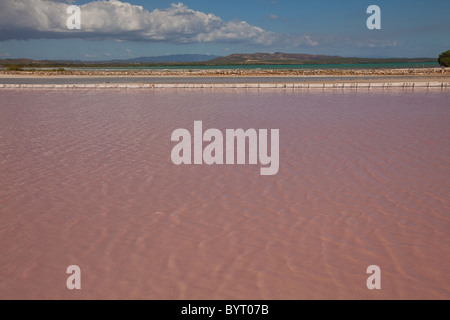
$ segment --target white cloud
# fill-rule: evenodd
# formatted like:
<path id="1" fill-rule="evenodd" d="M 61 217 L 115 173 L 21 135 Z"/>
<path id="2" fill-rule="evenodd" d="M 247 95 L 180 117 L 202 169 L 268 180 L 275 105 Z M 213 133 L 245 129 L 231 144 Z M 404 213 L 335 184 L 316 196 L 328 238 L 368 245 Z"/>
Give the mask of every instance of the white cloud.
<path id="1" fill-rule="evenodd" d="M 392 40 L 386 40 L 366 39 L 368 40 L 356 41 L 355 43 L 356 47 L 375 48 L 393 48 L 399 46 L 399 45 L 398 41 Z"/>
<path id="2" fill-rule="evenodd" d="M 302 38 L 308 45 L 313 46 L 317 46 L 319 43 L 316 41 L 311 39 L 311 37 L 307 35 L 303 36 Z"/>
<path id="3" fill-rule="evenodd" d="M 156 9 L 151 12 L 140 6 L 117 0 L 105 1 L 95 1 L 81 5 L 81 30 L 67 30 L 66 21 L 69 16 L 66 11 L 68 5 L 59 1 L 41 0 L 9 0 L 0 2 L 0 41 L 15 39 L 59 38 L 72 37 L 88 39 L 102 39 L 109 38 L 118 40 L 141 41 L 163 41 L 173 43 L 228 42 L 240 42 L 260 45 L 287 44 L 299 46 L 314 46 L 318 44 L 307 36 L 300 36 L 279 34 L 251 25 L 244 21 L 224 21 L 216 15 L 193 10 L 181 3 L 173 4 L 167 9 Z"/>

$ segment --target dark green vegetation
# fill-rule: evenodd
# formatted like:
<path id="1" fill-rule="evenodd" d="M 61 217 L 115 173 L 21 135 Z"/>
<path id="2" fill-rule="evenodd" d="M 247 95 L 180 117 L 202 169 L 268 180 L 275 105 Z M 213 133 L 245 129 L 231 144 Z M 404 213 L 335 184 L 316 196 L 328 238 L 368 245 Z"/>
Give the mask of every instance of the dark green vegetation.
<path id="1" fill-rule="evenodd" d="M 37 70 L 34 68 L 30 68 L 30 66 L 25 64 L 20 65 L 14 64 L 4 64 L 4 66 L 6 66 L 7 71 L 23 71 L 34 72 Z M 60 67 L 56 69 L 48 69 L 45 71 L 50 72 L 64 72 L 67 70 L 64 68 Z"/>
<path id="2" fill-rule="evenodd" d="M 446 67 L 450 67 L 450 50 L 448 50 L 440 55 L 438 61 L 441 66 Z"/>
<path id="3" fill-rule="evenodd" d="M 10 66 L 9 64 L 7 70 L 10 71 L 23 71 L 23 68 L 21 66 L 17 65 L 15 65 L 11 64 Z"/>
<path id="4" fill-rule="evenodd" d="M 198 61 L 178 62 L 169 60 L 176 60 L 179 56 L 172 59 L 165 57 L 165 61 L 155 62 L 149 62 L 154 58 L 141 58 L 129 60 L 121 60 L 94 62 L 84 61 L 62 61 L 42 60 L 20 59 L 8 59 L 0 60 L 0 67 L 10 68 L 12 66 L 22 68 L 59 68 L 59 69 L 49 71 L 65 71 L 60 68 L 66 67 L 75 67 L 86 68 L 90 67 L 105 68 L 115 67 L 119 68 L 124 67 L 169 67 L 198 66 L 251 65 L 314 65 L 339 64 L 377 64 L 400 63 L 413 63 L 436 62 L 436 59 L 426 58 L 409 58 L 405 59 L 397 58 L 384 59 L 372 58 L 346 58 L 337 56 L 298 54 L 274 53 L 256 53 L 252 54 L 233 54 L 226 57 L 221 57 L 210 60 L 202 61 Z"/>

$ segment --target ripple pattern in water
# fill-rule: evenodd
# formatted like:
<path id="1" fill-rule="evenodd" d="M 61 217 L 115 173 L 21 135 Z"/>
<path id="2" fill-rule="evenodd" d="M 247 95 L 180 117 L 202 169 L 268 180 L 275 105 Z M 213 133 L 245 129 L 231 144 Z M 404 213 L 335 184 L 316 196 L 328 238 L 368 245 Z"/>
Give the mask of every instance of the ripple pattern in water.
<path id="1" fill-rule="evenodd" d="M 61 91 L 5 90 L 0 92 L 0 298 L 43 299 L 415 299 L 450 299 L 450 293 L 450 124 L 450 91 L 320 91 L 172 90 L 150 91 Z M 193 130 L 193 122 L 202 120 L 204 128 L 231 129 L 280 129 L 280 170 L 277 176 L 259 176 L 259 166 L 174 166 L 171 161 L 171 133 L 178 128 Z M 82 291 L 67 291 L 65 269 L 74 263 L 82 269 Z M 382 291 L 368 291 L 366 268 L 378 264 L 382 271 Z"/>

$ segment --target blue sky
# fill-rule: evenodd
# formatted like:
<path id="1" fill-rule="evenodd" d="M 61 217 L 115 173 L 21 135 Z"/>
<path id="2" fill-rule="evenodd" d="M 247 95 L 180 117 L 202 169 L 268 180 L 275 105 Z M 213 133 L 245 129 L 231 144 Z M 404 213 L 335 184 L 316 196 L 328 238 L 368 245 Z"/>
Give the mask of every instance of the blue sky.
<path id="1" fill-rule="evenodd" d="M 174 54 L 197 53 L 223 56 L 233 53 L 278 52 L 337 55 L 349 57 L 436 57 L 442 52 L 450 49 L 450 0 L 419 1 L 415 0 L 347 0 L 343 1 L 331 0 L 229 0 L 225 1 L 209 0 L 149 0 L 139 1 L 133 0 L 109 1 L 7 0 L 0 3 L 0 58 L 105 60 Z M 68 30 L 66 26 L 67 14 L 66 9 L 70 2 L 81 7 L 81 30 Z M 381 8 L 381 30 L 370 30 L 366 27 L 367 7 L 374 4 Z"/>

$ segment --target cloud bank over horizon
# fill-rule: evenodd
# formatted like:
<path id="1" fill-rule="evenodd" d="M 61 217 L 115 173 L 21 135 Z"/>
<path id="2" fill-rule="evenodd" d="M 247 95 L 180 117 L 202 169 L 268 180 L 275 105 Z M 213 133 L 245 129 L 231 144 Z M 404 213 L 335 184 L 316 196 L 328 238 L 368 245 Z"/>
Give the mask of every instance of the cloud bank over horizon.
<path id="1" fill-rule="evenodd" d="M 93 1 L 80 6 L 81 10 L 81 30 L 68 30 L 66 23 L 69 16 L 66 11 L 69 4 L 58 1 L 44 0 L 17 0 L 0 2 L 0 41 L 15 40 L 78 38 L 87 40 L 110 39 L 126 41 L 166 42 L 175 44 L 243 42 L 258 45 L 270 46 L 276 44 L 288 43 L 295 46 L 315 46 L 319 43 L 307 35 L 291 35 L 272 32 L 239 20 L 225 21 L 213 14 L 193 10 L 182 3 L 172 3 L 168 9 L 156 9 L 149 11 L 140 6 L 117 0 L 105 1 Z"/>

